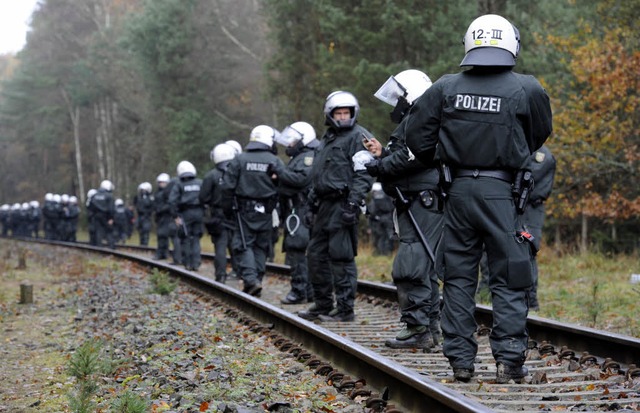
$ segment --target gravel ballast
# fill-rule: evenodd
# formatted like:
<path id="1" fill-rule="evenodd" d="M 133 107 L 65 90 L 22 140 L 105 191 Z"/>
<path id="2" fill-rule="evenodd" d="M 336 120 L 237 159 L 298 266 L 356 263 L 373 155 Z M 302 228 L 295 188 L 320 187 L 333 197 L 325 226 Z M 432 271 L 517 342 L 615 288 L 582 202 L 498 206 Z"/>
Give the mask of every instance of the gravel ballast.
<path id="1" fill-rule="evenodd" d="M 327 383 L 325 376 L 317 375 L 289 354 L 278 350 L 266 335 L 254 333 L 245 325 L 230 316 L 216 303 L 180 284 L 170 294 L 156 294 L 149 279 L 153 270 L 116 260 L 57 247 L 0 240 L 1 271 L 0 286 L 0 326 L 3 330 L 1 349 L 3 367 L 0 371 L 0 412 L 29 411 L 70 412 L 80 397 L 81 382 L 87 379 L 97 386 L 87 402 L 98 411 L 111 411 L 127 397 L 144 401 L 147 412 L 366 412 L 362 400 L 352 400 Z M 71 375 L 70 363 L 78 358 L 81 348 L 95 352 L 96 370 L 82 380 Z M 20 284 L 33 285 L 34 304 L 19 304 Z M 24 269 L 18 268 L 21 256 L 26 264 Z"/>

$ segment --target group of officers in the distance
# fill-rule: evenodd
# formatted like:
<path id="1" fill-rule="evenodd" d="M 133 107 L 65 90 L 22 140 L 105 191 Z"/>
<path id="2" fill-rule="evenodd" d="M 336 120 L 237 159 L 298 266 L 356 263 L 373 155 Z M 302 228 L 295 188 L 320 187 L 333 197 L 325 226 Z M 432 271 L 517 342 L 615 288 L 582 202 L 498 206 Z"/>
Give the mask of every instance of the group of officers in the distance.
<path id="1" fill-rule="evenodd" d="M 75 242 L 80 210 L 77 197 L 72 195 L 46 193 L 42 208 L 39 201 L 33 200 L 29 202 L 9 204 L 3 204 L 0 208 L 0 224 L 2 237 L 13 236 L 31 238 L 38 238 L 42 236 L 47 239 L 71 242 Z M 39 233 L 41 226 L 45 234 Z"/>
<path id="2" fill-rule="evenodd" d="M 295 121 L 280 132 L 268 125 L 255 126 L 243 150 L 229 142 L 216 145 L 210 153 L 215 166 L 200 179 L 190 161 L 179 162 L 175 179 L 164 172 L 157 177 L 157 188 L 148 202 L 155 215 L 158 241 L 156 259 L 169 258 L 169 240 L 175 240 L 173 260 L 194 271 L 200 267 L 200 239 L 206 229 L 215 247 L 215 280 L 225 282 L 227 275 L 227 252 L 247 294 L 259 296 L 277 221 L 284 229 L 283 249 L 292 271 L 290 292 L 281 300 L 283 304 L 311 303 L 297 315 L 312 321 L 352 322 L 356 317 L 354 306 L 357 283 L 358 222 L 368 200 L 382 199 L 382 191 L 391 198 L 394 207 L 370 204 L 369 219 L 391 209 L 398 246 L 391 270 L 404 328 L 384 344 L 393 348 L 419 348 L 428 351 L 441 343 L 456 380 L 467 382 L 474 376 L 477 348 L 474 312 L 481 256 L 486 255 L 486 284 L 493 303 L 493 325 L 489 338 L 496 365 L 496 382 L 522 382 L 528 371 L 524 365 L 528 339 L 526 320 L 529 309 L 536 306 L 537 267 L 534 259 L 540 243 L 545 200 L 550 194 L 556 162 L 543 144 L 552 132 L 552 117 L 548 94 L 534 77 L 513 72 L 520 46 L 520 33 L 509 21 L 498 15 L 483 15 L 471 23 L 464 37 L 465 56 L 460 65 L 469 68 L 461 73 L 443 76 L 434 84 L 424 72 L 411 69 L 390 77 L 373 95 L 392 106 L 391 120 L 398 124 L 385 147 L 359 123 L 360 106 L 354 94 L 344 91 L 331 92 L 324 104 L 326 130 L 319 140 L 311 124 Z M 87 203 L 96 229 L 94 243 L 101 244 L 113 222 L 111 182 L 105 181 Z M 286 165 L 276 154 L 277 143 L 284 147 L 289 159 Z M 443 284 L 441 307 L 439 281 Z"/>

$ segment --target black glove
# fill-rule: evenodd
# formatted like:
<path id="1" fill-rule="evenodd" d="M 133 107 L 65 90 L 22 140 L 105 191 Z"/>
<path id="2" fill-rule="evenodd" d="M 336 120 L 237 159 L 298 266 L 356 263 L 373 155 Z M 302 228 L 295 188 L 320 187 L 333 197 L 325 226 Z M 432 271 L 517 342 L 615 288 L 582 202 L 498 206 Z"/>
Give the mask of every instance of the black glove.
<path id="1" fill-rule="evenodd" d="M 271 175 L 275 174 L 277 175 L 277 169 L 278 169 L 275 163 L 270 163 L 267 168 L 266 172 L 269 176 L 273 176 Z"/>
<path id="2" fill-rule="evenodd" d="M 356 204 L 352 202 L 348 202 L 342 205 L 342 209 L 341 220 L 342 224 L 348 226 L 355 225 L 358 220 L 357 211 L 358 213 L 358 208 Z"/>
<path id="3" fill-rule="evenodd" d="M 394 198 L 394 204 L 398 213 L 402 213 L 408 211 L 411 206 L 411 202 L 405 198 L 401 200 L 400 198 Z"/>
<path id="4" fill-rule="evenodd" d="M 315 214 L 311 211 L 307 211 L 303 217 L 303 223 L 306 227 L 311 228 L 313 225 L 315 218 Z"/>
<path id="5" fill-rule="evenodd" d="M 379 176 L 381 173 L 381 164 L 379 160 L 378 159 L 374 159 L 364 165 L 367 171 L 370 176 L 375 177 Z"/>

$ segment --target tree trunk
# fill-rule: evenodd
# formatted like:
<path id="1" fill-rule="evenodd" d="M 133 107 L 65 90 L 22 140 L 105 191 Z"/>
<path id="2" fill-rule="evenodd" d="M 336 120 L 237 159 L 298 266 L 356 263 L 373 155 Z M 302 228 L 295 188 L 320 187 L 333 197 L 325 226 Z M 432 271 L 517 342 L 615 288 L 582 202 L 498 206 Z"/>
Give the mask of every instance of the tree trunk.
<path id="1" fill-rule="evenodd" d="M 80 139 L 80 111 L 79 107 L 72 104 L 65 89 L 61 87 L 61 92 L 66 103 L 73 129 L 73 133 L 75 153 L 76 173 L 77 173 L 79 197 L 82 205 L 84 205 L 85 197 L 82 162 Z"/>
<path id="2" fill-rule="evenodd" d="M 588 228 L 588 218 L 586 214 L 582 213 L 581 218 L 581 234 L 580 249 L 583 254 L 587 252 L 587 248 L 588 242 L 587 244 Z"/>
<path id="3" fill-rule="evenodd" d="M 559 224 L 555 226 L 555 247 L 556 251 L 562 251 L 562 244 L 561 229 Z"/>
<path id="4" fill-rule="evenodd" d="M 96 123 L 96 147 L 98 162 L 98 169 L 100 180 L 106 179 L 104 164 L 103 139 L 103 129 L 100 116 L 100 111 L 99 107 L 100 103 L 99 101 L 94 104 L 94 116 Z"/>
<path id="5" fill-rule="evenodd" d="M 617 227 L 615 222 L 612 222 L 611 227 L 611 238 L 613 243 L 616 243 L 618 240 L 617 231 Z"/>

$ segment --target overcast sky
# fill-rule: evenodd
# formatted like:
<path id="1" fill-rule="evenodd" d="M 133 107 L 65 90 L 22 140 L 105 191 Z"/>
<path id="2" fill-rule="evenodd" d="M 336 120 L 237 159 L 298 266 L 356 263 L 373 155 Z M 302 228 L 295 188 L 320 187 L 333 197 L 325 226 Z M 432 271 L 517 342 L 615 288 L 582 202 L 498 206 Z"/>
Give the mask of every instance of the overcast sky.
<path id="1" fill-rule="evenodd" d="M 39 0 L 0 0 L 0 54 L 11 53 L 17 52 L 23 48 L 26 40 L 26 33 L 29 29 L 30 16 Z"/>

